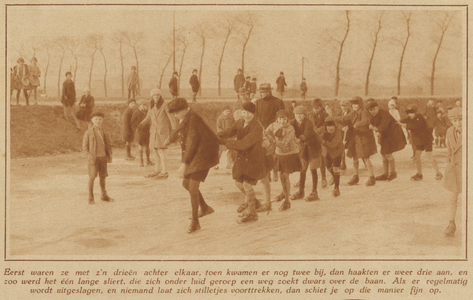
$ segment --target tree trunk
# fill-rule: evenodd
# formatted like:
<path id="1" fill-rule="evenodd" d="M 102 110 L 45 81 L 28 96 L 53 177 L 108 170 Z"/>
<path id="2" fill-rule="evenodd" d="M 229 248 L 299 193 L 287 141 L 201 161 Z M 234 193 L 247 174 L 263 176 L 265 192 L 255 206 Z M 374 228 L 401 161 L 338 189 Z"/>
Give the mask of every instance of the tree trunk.
<path id="1" fill-rule="evenodd" d="M 73 77 L 75 82 L 77 81 L 76 76 L 78 61 L 76 56 L 74 55 L 73 54 L 75 61 L 75 66 L 74 73 L 74 77 Z"/>
<path id="2" fill-rule="evenodd" d="M 184 47 L 183 52 L 181 59 L 179 72 L 178 83 L 178 95 L 180 95 L 180 85 L 182 73 L 180 72 L 182 72 L 182 68 L 185 54 L 186 52 L 186 48 L 188 47 Z"/>
<path id="3" fill-rule="evenodd" d="M 221 67 L 223 58 L 226 45 L 228 40 L 231 33 L 231 31 L 229 31 L 226 36 L 222 50 L 222 51 L 219 62 L 218 73 L 218 95 L 220 98 L 221 94 Z"/>
<path id="4" fill-rule="evenodd" d="M 136 47 L 133 47 L 133 49 L 135 57 L 136 63 L 137 73 L 138 81 L 136 94 L 140 96 L 140 81 L 139 77 L 140 79 L 139 72 L 139 64 L 138 57 L 136 49 Z"/>
<path id="5" fill-rule="evenodd" d="M 366 79 L 365 86 L 365 96 L 368 96 L 369 92 L 369 84 L 370 74 L 375 53 L 378 41 L 378 36 L 381 29 L 381 23 L 380 25 L 381 20 L 380 18 L 378 28 L 375 35 L 375 39 L 373 47 L 372 52 L 369 63 Z"/>
<path id="6" fill-rule="evenodd" d="M 444 30 L 442 30 L 442 32 L 438 46 L 433 60 L 432 66 L 432 70 L 430 82 L 431 87 L 430 94 L 430 95 L 434 95 L 434 81 L 435 77 L 436 61 L 437 57 L 441 47 L 446 29 Z"/>
<path id="7" fill-rule="evenodd" d="M 202 81 L 201 77 L 203 65 L 203 60 L 205 49 L 205 37 L 203 37 L 202 40 L 202 52 L 200 61 L 199 76 L 199 85 L 200 83 L 199 92 L 199 96 L 203 95 L 202 94 Z"/>
<path id="8" fill-rule="evenodd" d="M 121 84 L 122 92 L 122 96 L 123 98 L 125 94 L 124 89 L 124 67 L 123 60 L 122 45 L 122 41 L 120 41 L 120 46 L 119 50 L 120 54 L 121 70 Z"/>
<path id="9" fill-rule="evenodd" d="M 340 48 L 336 66 L 336 70 L 335 89 L 335 96 L 338 96 L 339 89 L 340 75 L 340 63 L 342 55 L 344 43 L 346 39 L 349 32 L 350 22 L 349 15 L 349 11 L 346 11 L 347 25 L 347 29 L 344 37 L 340 44 Z"/>
<path id="10" fill-rule="evenodd" d="M 44 80 L 44 94 L 47 94 L 46 88 L 47 84 L 47 77 L 50 61 L 51 54 L 48 51 L 48 57 L 47 64 L 45 69 Z"/>
<path id="11" fill-rule="evenodd" d="M 401 56 L 400 61 L 399 69 L 397 79 L 397 95 L 399 96 L 401 93 L 401 79 L 402 73 L 403 61 L 405 53 L 408 43 L 410 36 L 410 15 L 409 18 L 406 19 L 407 25 L 407 36 L 405 41 L 403 45 L 403 48 Z"/>
<path id="12" fill-rule="evenodd" d="M 91 84 L 92 78 L 92 74 L 94 62 L 94 59 L 96 50 L 95 49 L 91 57 L 91 64 L 89 76 L 89 85 L 88 83 L 89 88 L 92 88 Z"/>
<path id="13" fill-rule="evenodd" d="M 164 75 L 165 70 L 169 64 L 172 57 L 173 57 L 173 53 L 172 52 L 168 59 L 165 66 L 164 67 L 161 74 L 158 88 L 161 89 L 162 84 L 162 80 Z"/>
<path id="14" fill-rule="evenodd" d="M 58 96 L 59 100 L 61 96 L 61 90 L 60 85 L 61 77 L 62 65 L 65 53 L 64 51 L 60 61 L 58 77 Z"/>
<path id="15" fill-rule="evenodd" d="M 100 51 L 102 55 L 104 62 L 104 88 L 105 98 L 108 98 L 107 87 L 107 71 L 108 73 L 106 59 L 102 49 L 100 49 Z"/>
<path id="16" fill-rule="evenodd" d="M 250 38 L 253 27 L 250 27 L 247 38 L 246 37 L 245 41 L 243 45 L 242 56 L 242 69 L 244 75 L 245 73 L 244 74 L 245 71 L 244 63 L 246 47 L 248 42 Z"/>

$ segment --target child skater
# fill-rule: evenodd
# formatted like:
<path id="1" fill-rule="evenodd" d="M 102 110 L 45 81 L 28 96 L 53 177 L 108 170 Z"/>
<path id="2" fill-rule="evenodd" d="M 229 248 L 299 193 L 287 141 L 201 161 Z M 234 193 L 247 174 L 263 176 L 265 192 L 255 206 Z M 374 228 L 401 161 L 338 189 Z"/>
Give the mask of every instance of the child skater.
<path id="1" fill-rule="evenodd" d="M 217 133 L 229 128 L 235 123 L 235 120 L 229 106 L 225 106 L 223 111 L 221 115 L 217 118 Z M 219 157 L 220 159 L 222 153 L 226 151 L 227 153 L 227 160 L 226 169 L 231 169 L 233 164 L 233 151 L 228 150 L 225 145 L 220 145 L 219 153 Z M 215 170 L 219 168 L 218 164 L 215 168 Z"/>
<path id="2" fill-rule="evenodd" d="M 406 112 L 408 116 L 400 121 L 401 125 L 406 127 L 410 132 L 412 137 L 412 142 L 415 148 L 415 160 L 417 171 L 415 175 L 411 177 L 411 181 L 419 181 L 423 179 L 422 168 L 421 156 L 423 151 L 425 151 L 428 158 L 432 164 L 436 172 L 435 180 L 441 180 L 443 177 L 442 173 L 439 170 L 436 160 L 432 153 L 432 142 L 433 138 L 432 133 L 428 127 L 424 117 L 416 112 L 416 108 L 412 103 L 407 106 Z"/>
<path id="3" fill-rule="evenodd" d="M 134 160 L 135 158 L 131 153 L 131 145 L 134 139 L 134 132 L 132 128 L 132 124 L 131 122 L 132 116 L 137 105 L 136 100 L 132 99 L 127 101 L 127 107 L 125 110 L 122 115 L 122 122 L 123 126 L 122 131 L 123 139 L 125 143 L 126 156 L 125 159 L 129 161 Z"/>
<path id="4" fill-rule="evenodd" d="M 192 211 L 191 223 L 188 229 L 188 233 L 195 232 L 201 228 L 198 218 L 215 212 L 205 201 L 199 189 L 200 183 L 205 181 L 210 168 L 218 164 L 218 154 L 219 140 L 213 132 L 199 115 L 189 107 L 186 99 L 182 98 L 176 98 L 169 103 L 169 112 L 173 114 L 175 118 L 179 120 L 179 124 L 165 143 L 165 147 L 174 142 L 179 138 L 181 142 L 182 156 L 181 164 L 177 172 L 179 177 L 183 178 L 183 187 L 189 192 L 191 201 Z"/>
<path id="5" fill-rule="evenodd" d="M 447 129 L 445 120 L 443 115 L 444 113 L 443 108 L 442 110 L 441 108 L 437 110 L 437 118 L 436 118 L 434 123 L 435 125 L 434 129 L 435 141 L 436 146 L 440 148 L 440 147 L 444 147 L 446 146 L 445 142 Z"/>
<path id="6" fill-rule="evenodd" d="M 292 200 L 296 200 L 304 198 L 305 193 L 304 192 L 307 170 L 310 165 L 312 180 L 312 192 L 305 200 L 309 202 L 319 200 L 317 189 L 318 182 L 317 169 L 322 166 L 322 148 L 320 142 L 320 137 L 315 133 L 312 122 L 306 117 L 307 110 L 302 106 L 296 106 L 294 110 L 295 119 L 290 121 L 290 125 L 294 127 L 295 131 L 295 135 L 299 140 L 301 147 L 299 154 L 302 166 L 302 170 L 300 173 L 299 190 L 289 198 Z"/>
<path id="7" fill-rule="evenodd" d="M 260 202 L 256 199 L 253 187 L 257 182 L 265 176 L 265 150 L 262 145 L 263 139 L 263 128 L 259 122 L 255 118 L 256 107 L 254 103 L 250 102 L 243 102 L 241 112 L 241 119 L 237 120 L 231 127 L 218 133 L 219 138 L 227 139 L 226 144 L 229 149 L 235 149 L 237 152 L 237 158 L 233 167 L 232 174 L 236 186 L 245 196 L 245 202 L 236 210 L 243 213 L 237 223 L 242 223 L 259 220 L 256 210 L 260 206 Z M 229 139 L 235 137 L 236 135 L 236 139 Z"/>
<path id="8" fill-rule="evenodd" d="M 451 192 L 451 194 L 448 205 L 449 207 L 449 224 L 444 234 L 448 237 L 453 237 L 456 230 L 455 219 L 457 207 L 458 196 L 462 191 L 462 111 L 461 107 L 456 107 L 448 111 L 448 117 L 453 125 L 447 130 L 446 137 L 446 143 L 448 154 L 448 164 L 445 171 L 444 187 Z"/>
<path id="9" fill-rule="evenodd" d="M 338 197 L 340 194 L 339 186 L 340 180 L 340 167 L 344 151 L 343 138 L 343 132 L 341 128 L 336 124 L 334 119 L 332 116 L 328 116 L 325 120 L 325 125 L 321 134 L 322 145 L 325 149 L 325 165 L 328 171 L 332 174 L 334 181 L 334 189 L 332 193 L 333 197 Z"/>
<path id="10" fill-rule="evenodd" d="M 149 145 L 150 135 L 150 124 L 144 125 L 139 129 L 137 128 L 141 121 L 145 119 L 148 109 L 148 104 L 146 100 L 143 99 L 139 101 L 139 107 L 133 114 L 131 119 L 132 129 L 135 133 L 135 138 L 138 143 L 139 147 L 140 163 L 140 167 L 144 167 L 143 151 L 144 149 L 146 156 L 146 164 L 150 166 L 156 165 L 150 159 L 150 149 Z"/>
<path id="11" fill-rule="evenodd" d="M 289 175 L 294 172 L 300 172 L 302 169 L 302 165 L 299 156 L 300 147 L 296 139 L 294 127 L 289 124 L 289 113 L 285 110 L 279 110 L 276 115 L 277 121 L 271 124 L 266 128 L 266 132 L 270 138 L 274 139 L 276 148 L 275 153 L 276 153 L 275 170 L 279 172 L 284 195 L 284 201 L 278 210 L 282 211 L 286 210 L 291 207 L 290 200 L 290 184 Z"/>
<path id="12" fill-rule="evenodd" d="M 112 202 L 115 201 L 108 196 L 105 185 L 108 174 L 106 165 L 112 161 L 112 155 L 111 140 L 107 130 L 106 132 L 102 126 L 104 118 L 104 114 L 100 112 L 96 112 L 91 115 L 91 122 L 94 125 L 85 132 L 82 145 L 83 151 L 87 153 L 89 179 L 88 183 L 89 197 L 89 204 L 95 204 L 93 190 L 95 178 L 99 175 L 101 191 L 101 201 Z"/>

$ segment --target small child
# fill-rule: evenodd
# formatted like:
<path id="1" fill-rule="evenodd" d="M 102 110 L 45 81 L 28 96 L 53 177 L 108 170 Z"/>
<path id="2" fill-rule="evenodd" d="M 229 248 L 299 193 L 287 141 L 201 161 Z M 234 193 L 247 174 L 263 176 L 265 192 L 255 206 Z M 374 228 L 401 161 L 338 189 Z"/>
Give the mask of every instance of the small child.
<path id="1" fill-rule="evenodd" d="M 89 204 L 95 204 L 93 191 L 94 181 L 98 174 L 99 175 L 101 191 L 101 201 L 112 202 L 115 201 L 108 196 L 105 185 L 105 181 L 108 174 L 106 165 L 112 161 L 112 151 L 111 140 L 108 132 L 103 129 L 102 125 L 104 118 L 104 114 L 100 112 L 96 112 L 92 114 L 91 119 L 93 126 L 85 132 L 82 145 L 83 151 L 87 153 L 89 179 L 88 183 L 89 195 Z"/>
<path id="2" fill-rule="evenodd" d="M 122 120 L 123 126 L 122 130 L 123 136 L 123 140 L 125 141 L 126 157 L 125 159 L 130 161 L 135 159 L 136 158 L 131 155 L 131 143 L 133 142 L 134 138 L 134 131 L 132 128 L 132 123 L 131 121 L 134 110 L 137 105 L 135 100 L 133 99 L 127 101 L 127 107 L 122 116 Z"/>
<path id="3" fill-rule="evenodd" d="M 132 66 L 131 69 L 131 71 L 127 79 L 128 93 L 128 100 L 135 99 L 135 93 L 136 93 L 139 82 L 138 73 L 137 75 L 137 70 L 136 66 Z"/>
<path id="4" fill-rule="evenodd" d="M 144 120 L 147 114 L 148 110 L 148 105 L 147 101 L 143 99 L 139 101 L 139 109 L 134 111 L 131 119 L 132 131 L 136 133 L 135 136 L 139 146 L 140 156 L 140 166 L 143 167 L 144 165 L 143 154 L 143 150 L 145 150 L 147 160 L 146 158 L 147 165 L 152 166 L 156 165 L 150 159 L 150 150 L 149 146 L 150 136 L 150 124 L 146 124 L 138 129 L 138 125 Z"/>
<path id="5" fill-rule="evenodd" d="M 339 186 L 340 180 L 340 167 L 342 156 L 344 152 L 343 137 L 343 132 L 341 128 L 335 123 L 335 119 L 330 116 L 325 119 L 324 125 L 325 124 L 323 131 L 321 132 L 322 136 L 322 144 L 325 149 L 325 165 L 328 171 L 332 174 L 334 183 L 334 189 L 332 193 L 333 197 L 338 197 L 340 194 Z"/>
<path id="6" fill-rule="evenodd" d="M 300 85 L 301 93 L 301 100 L 305 100 L 306 98 L 306 93 L 308 89 L 306 82 L 306 78 L 302 78 L 302 81 Z"/>
<path id="7" fill-rule="evenodd" d="M 448 111 L 448 117 L 453 125 L 447 130 L 446 137 L 446 142 L 448 154 L 448 164 L 445 170 L 445 174 L 444 187 L 451 192 L 451 196 L 449 200 L 449 224 L 444 234 L 448 237 L 453 237 L 456 230 L 455 218 L 457 207 L 458 196 L 462 191 L 462 110 L 460 107 L 456 107 Z"/>
<path id="8" fill-rule="evenodd" d="M 287 210 L 291 207 L 290 198 L 290 184 L 289 175 L 294 172 L 300 172 L 302 169 L 302 165 L 299 156 L 300 146 L 297 142 L 294 127 L 289 124 L 289 113 L 285 110 L 279 110 L 276 115 L 277 121 L 271 124 L 266 128 L 266 132 L 270 138 L 274 139 L 276 148 L 276 157 L 274 170 L 279 171 L 284 195 L 284 201 L 279 209 L 281 211 Z"/>
<path id="9" fill-rule="evenodd" d="M 76 124 L 77 129 L 80 130 L 80 124 L 74 112 L 74 106 L 76 102 L 76 97 L 75 84 L 72 80 L 72 72 L 65 72 L 66 79 L 63 83 L 63 87 L 62 91 L 61 102 L 64 107 L 64 116 L 67 121 L 70 114 L 71 115 Z"/>
<path id="10" fill-rule="evenodd" d="M 221 115 L 217 118 L 217 134 L 231 127 L 235 122 L 233 115 L 229 106 L 225 106 L 223 111 Z M 234 151 L 232 150 L 226 149 L 228 148 L 224 145 L 220 145 L 219 152 L 219 159 L 224 151 L 227 151 L 227 160 L 226 169 L 231 169 L 233 165 L 234 161 Z M 218 164 L 215 168 L 215 170 L 219 168 Z"/>
<path id="11" fill-rule="evenodd" d="M 324 120 L 329 116 L 327 112 L 325 111 L 321 98 L 317 98 L 312 101 L 312 110 L 308 115 L 309 120 L 313 123 L 314 127 L 314 130 L 317 132 L 318 129 L 324 126 Z M 326 188 L 327 186 L 325 162 L 326 161 L 322 160 L 322 165 L 320 169 L 322 178 L 321 182 L 321 186 L 322 188 Z"/>
<path id="12" fill-rule="evenodd" d="M 422 115 L 416 112 L 416 106 L 412 104 L 409 104 L 406 109 L 408 116 L 400 121 L 401 125 L 406 127 L 407 130 L 409 130 L 412 138 L 412 143 L 415 148 L 415 160 L 417 171 L 415 175 L 410 178 L 414 181 L 419 181 L 423 179 L 422 168 L 421 155 L 424 149 L 428 158 L 431 162 L 436 172 L 435 180 L 441 180 L 443 177 L 442 173 L 440 172 L 435 158 L 432 154 L 432 140 L 433 138 L 431 132 L 428 127 L 424 118 Z"/>
<path id="13" fill-rule="evenodd" d="M 441 108 L 437 110 L 437 117 L 435 120 L 434 125 L 435 145 L 438 147 L 445 147 L 446 132 L 447 130 L 446 123 L 443 115 L 444 113 L 443 108 L 442 110 Z"/>
<path id="14" fill-rule="evenodd" d="M 257 79 L 254 77 L 253 77 L 250 84 L 250 99 L 254 99 L 256 94 L 257 88 Z"/>

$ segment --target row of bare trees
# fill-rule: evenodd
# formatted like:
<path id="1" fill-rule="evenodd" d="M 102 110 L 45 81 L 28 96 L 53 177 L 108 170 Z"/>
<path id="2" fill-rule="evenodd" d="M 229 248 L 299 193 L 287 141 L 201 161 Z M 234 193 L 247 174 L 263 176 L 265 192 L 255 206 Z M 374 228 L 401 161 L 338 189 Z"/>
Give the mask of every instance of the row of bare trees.
<path id="1" fill-rule="evenodd" d="M 82 38 L 67 36 L 60 36 L 53 40 L 32 39 L 28 44 L 21 44 L 17 49 L 21 57 L 25 56 L 29 46 L 33 51 L 33 56 L 40 52 L 45 59 L 44 74 L 44 90 L 46 94 L 48 73 L 50 69 L 51 60 L 55 58 L 59 60 L 58 81 L 58 98 L 61 90 L 61 77 L 64 59 L 68 54 L 73 57 L 74 63 L 73 75 L 76 81 L 79 58 L 89 60 L 90 64 L 88 71 L 88 85 L 91 86 L 94 67 L 97 54 L 101 59 L 103 70 L 103 76 L 104 96 L 108 97 L 107 86 L 108 66 L 113 57 L 117 55 L 120 62 L 121 80 L 121 95 L 125 96 L 125 73 L 124 60 L 133 56 L 139 77 L 140 73 L 140 58 L 144 55 L 155 55 L 161 63 L 158 87 L 161 88 L 164 74 L 173 56 L 172 33 L 163 33 L 162 38 L 159 42 L 158 53 L 150 53 L 148 36 L 142 31 L 127 31 L 122 30 L 114 32 L 111 36 L 101 34 L 92 34 Z M 218 95 L 221 96 L 222 66 L 229 41 L 233 39 L 235 44 L 241 44 L 241 68 L 245 72 L 245 58 L 247 47 L 256 30 L 263 29 L 264 24 L 257 11 L 248 11 L 238 13 L 224 12 L 222 17 L 216 22 L 202 21 L 190 28 L 179 27 L 176 32 L 176 55 L 180 56 L 178 70 L 181 75 L 186 55 L 189 51 L 193 50 L 200 54 L 199 71 L 199 78 L 202 87 L 202 72 L 205 65 L 204 60 L 209 40 L 213 42 L 213 51 L 219 51 L 217 72 L 218 82 Z M 327 42 L 333 46 L 335 62 L 334 95 L 338 96 L 342 73 L 343 57 L 347 39 L 352 35 L 353 25 L 352 11 L 347 10 L 340 14 L 341 18 L 337 22 L 337 30 L 326 30 L 324 34 L 328 37 Z M 397 95 L 401 94 L 403 67 L 405 60 L 405 55 L 412 37 L 412 20 L 415 16 L 415 12 L 409 11 L 393 12 L 402 15 L 403 24 L 396 24 L 404 33 L 396 37 L 396 41 L 401 47 L 397 77 Z M 365 26 L 365 30 L 370 33 L 372 41 L 364 85 L 364 94 L 369 95 L 370 77 L 374 61 L 384 28 L 392 26 L 385 21 L 386 13 L 381 11 L 377 15 L 373 26 Z M 454 21 L 455 13 L 451 12 L 445 12 L 442 18 L 435 18 L 434 23 L 438 28 L 435 43 L 436 51 L 432 61 L 432 68 L 430 76 L 430 92 L 433 96 L 435 90 L 434 86 L 437 59 L 446 33 Z"/>

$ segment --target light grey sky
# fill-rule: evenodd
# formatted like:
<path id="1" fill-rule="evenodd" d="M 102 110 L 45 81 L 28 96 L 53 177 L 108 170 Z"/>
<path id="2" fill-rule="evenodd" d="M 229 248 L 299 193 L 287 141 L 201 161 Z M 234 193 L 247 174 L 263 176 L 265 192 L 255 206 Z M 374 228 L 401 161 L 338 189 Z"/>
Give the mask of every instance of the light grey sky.
<path id="1" fill-rule="evenodd" d="M 23 45 L 27 64 L 33 53 L 30 44 L 37 39 L 52 39 L 62 36 L 85 37 L 89 34 L 100 33 L 110 37 L 113 32 L 120 30 L 143 31 L 147 35 L 140 54 L 140 67 L 144 88 L 151 88 L 157 83 L 170 49 L 162 43 L 172 33 L 172 11 L 176 8 L 176 27 L 189 29 L 199 22 L 217 23 L 224 13 L 230 9 L 236 14 L 238 8 L 225 6 L 212 7 L 126 6 L 16 6 L 7 8 L 8 61 L 13 66 L 20 55 L 18 51 Z M 305 64 L 305 76 L 309 84 L 333 85 L 334 80 L 337 49 L 331 45 L 329 36 L 341 37 L 346 21 L 342 7 L 295 7 L 251 6 L 252 11 L 257 12 L 260 20 L 248 44 L 245 59 L 245 74 L 258 77 L 258 83 L 270 82 L 273 86 L 280 71 L 284 71 L 289 86 L 298 86 L 301 78 L 301 56 L 308 58 Z M 351 28 L 346 42 L 341 64 L 342 84 L 364 84 L 372 45 L 370 29 L 375 27 L 377 18 L 381 12 L 378 7 L 350 7 Z M 443 12 L 426 8 L 413 11 L 411 27 L 412 34 L 406 53 L 403 76 L 403 82 L 416 82 L 427 85 L 435 50 L 434 41 L 441 33 L 434 21 L 439 19 Z M 403 39 L 405 34 L 401 11 L 393 8 L 384 11 L 379 43 L 373 63 L 370 83 L 395 86 L 401 48 L 396 39 Z M 437 60 L 437 73 L 439 77 L 461 77 L 463 70 L 463 40 L 462 25 L 464 12 L 457 11 L 454 25 L 446 32 L 443 45 Z M 223 43 L 223 38 L 212 38 L 207 41 L 202 78 L 204 87 L 216 88 L 218 61 Z M 222 87 L 232 87 L 236 69 L 241 66 L 242 41 L 232 35 L 227 46 L 222 66 Z M 108 82 L 113 89 L 120 89 L 119 75 L 120 71 L 117 46 L 112 44 L 107 48 Z M 186 85 L 192 69 L 199 67 L 201 48 L 195 40 L 187 50 L 182 70 L 183 76 L 182 80 Z M 85 54 L 80 57 L 76 85 L 86 85 L 91 61 Z M 57 86 L 57 74 L 59 66 L 59 58 L 56 54 L 52 59 L 48 79 L 48 89 Z M 97 52 L 93 75 L 94 80 L 101 80 L 103 76 L 103 60 Z M 134 62 L 134 58 L 130 49 L 126 49 L 126 75 Z M 74 59 L 67 53 L 63 65 L 63 72 L 74 66 Z M 40 66 L 44 71 L 46 56 L 41 50 L 37 55 Z M 167 86 L 173 66 L 168 66 L 162 84 Z M 176 67 L 178 70 L 181 57 L 179 52 L 176 58 Z"/>

